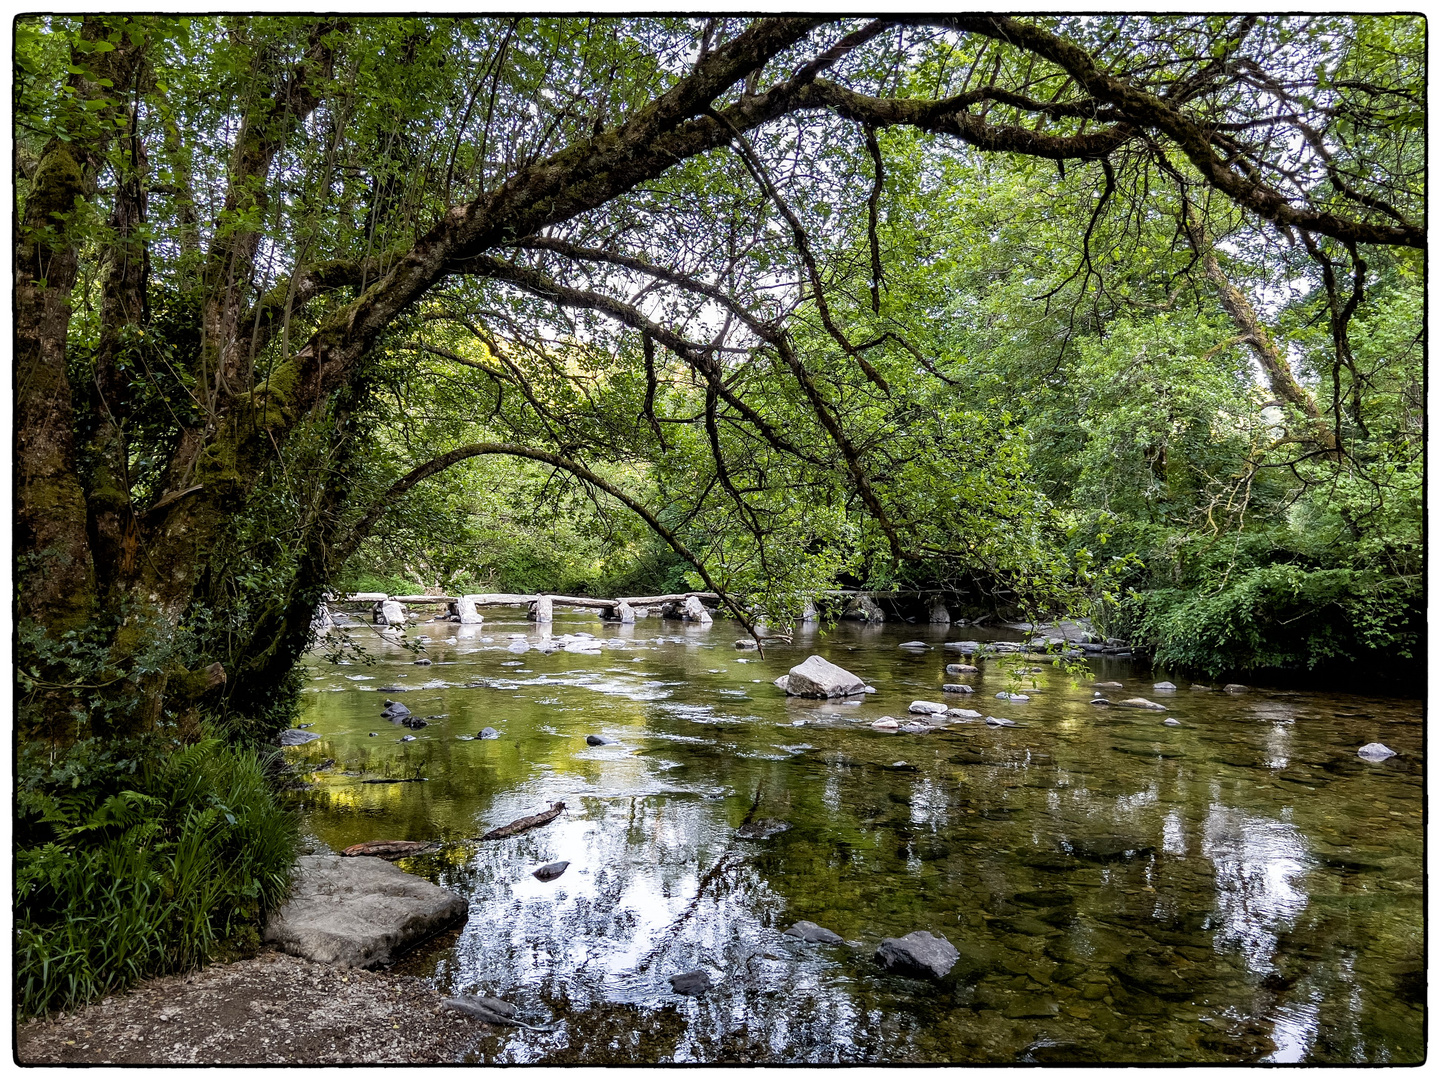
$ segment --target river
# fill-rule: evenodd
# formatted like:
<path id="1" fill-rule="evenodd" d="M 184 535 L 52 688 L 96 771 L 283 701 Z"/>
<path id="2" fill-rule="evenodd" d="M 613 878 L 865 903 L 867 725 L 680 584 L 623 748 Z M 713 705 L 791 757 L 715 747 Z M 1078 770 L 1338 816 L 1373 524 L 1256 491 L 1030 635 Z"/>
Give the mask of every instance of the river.
<path id="1" fill-rule="evenodd" d="M 1422 702 L 1377 696 L 1254 689 L 1246 693 L 1151 689 L 1164 675 L 1097 658 L 1085 678 L 1015 659 L 983 659 L 980 673 L 946 677 L 944 641 L 1022 636 L 945 627 L 845 624 L 757 654 L 736 649 L 734 623 L 704 628 L 649 618 L 627 627 L 557 611 L 553 634 L 594 634 L 588 651 L 511 651 L 544 635 L 518 615 L 488 615 L 483 628 L 421 623 L 429 666 L 364 627 L 355 632 L 374 663 L 307 658 L 303 721 L 323 738 L 286 752 L 311 787 L 297 794 L 309 848 L 323 852 L 374 839 L 445 840 L 441 850 L 399 864 L 471 899 L 468 923 L 401 962 L 447 991 L 503 997 L 543 1031 L 507 1028 L 479 1039 L 472 1060 L 484 1063 L 779 1062 L 1417 1062 L 1424 1059 L 1423 754 Z M 878 941 L 919 930 L 948 938 L 963 954 L 947 985 L 884 973 L 873 958 Z M 879 693 L 841 702 L 788 699 L 771 681 L 814 652 L 864 677 Z M 883 714 L 903 718 L 912 699 L 941 700 L 1015 721 L 1013 728 L 961 722 L 927 734 L 888 734 L 869 725 Z M 1093 680 L 1114 680 L 1166 707 L 1163 713 L 1091 706 Z M 562 800 L 567 808 L 555 823 L 500 842 L 465 840 Z M 415 738 L 379 716 L 388 697 L 431 719 Z M 702 967 L 717 985 L 698 999 L 672 993 L 669 976 Z M 848 944 L 808 945 L 782 932 L 799 919 L 836 931 Z M 764 819 L 789 826 L 764 840 L 737 837 L 738 827 Z M 1361 760 L 1356 748 L 1378 740 L 1399 753 L 1381 764 Z M 547 883 L 530 872 L 562 859 L 569 868 Z M 974 696 L 941 695 L 942 682 L 972 684 Z M 419 777 L 424 783 L 364 784 L 363 779 Z M 1029 702 L 996 700 L 1006 690 L 1023 690 Z"/>

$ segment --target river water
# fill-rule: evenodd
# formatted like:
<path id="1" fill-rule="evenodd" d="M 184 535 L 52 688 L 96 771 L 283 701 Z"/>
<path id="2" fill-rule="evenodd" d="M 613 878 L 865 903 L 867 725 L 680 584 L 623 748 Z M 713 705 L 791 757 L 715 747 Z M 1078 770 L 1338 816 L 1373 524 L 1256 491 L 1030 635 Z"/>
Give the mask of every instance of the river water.
<path id="1" fill-rule="evenodd" d="M 429 667 L 364 627 L 356 632 L 374 664 L 308 658 L 304 717 L 322 739 L 285 752 L 313 787 L 296 795 L 314 851 L 380 839 L 445 841 L 439 850 L 399 864 L 470 898 L 469 921 L 401 962 L 448 993 L 480 993 L 509 1000 L 539 1032 L 507 1027 L 478 1038 L 472 1061 L 540 1063 L 716 1062 L 1420 1062 L 1425 1052 L 1421 701 L 1256 688 L 1247 693 L 1150 689 L 1163 675 L 1095 659 L 1084 678 L 1016 659 L 982 659 L 979 674 L 945 677 L 943 641 L 1021 635 L 899 624 L 838 626 L 765 651 L 737 651 L 733 623 L 705 629 L 651 618 L 625 627 L 558 612 L 553 632 L 594 634 L 589 650 L 517 653 L 514 635 L 538 645 L 545 635 L 517 615 L 488 616 L 483 628 L 423 623 Z M 946 937 L 963 953 L 950 982 L 938 985 L 882 972 L 873 955 L 880 940 L 918 930 Z M 771 681 L 814 652 L 858 674 L 880 691 L 857 700 L 821 702 L 787 698 Z M 869 724 L 920 697 L 1014 720 L 1014 728 L 962 722 L 927 734 L 886 734 Z M 466 840 L 562 800 L 566 810 L 553 824 L 496 842 Z M 1165 704 L 1164 713 L 1090 706 L 1095 679 Z M 415 738 L 378 715 L 388 697 L 431 719 Z M 717 985 L 699 999 L 673 994 L 667 978 L 700 967 Z M 782 931 L 803 919 L 837 932 L 848 944 L 808 945 Z M 790 827 L 763 840 L 737 837 L 740 826 L 770 819 Z M 1355 750 L 1382 741 L 1399 756 L 1371 765 Z M 541 883 L 530 872 L 560 859 L 570 863 L 559 879 Z M 969 682 L 973 697 L 941 695 L 942 682 Z M 997 701 L 995 693 L 1019 688 L 1029 702 Z M 919 638 L 936 647 L 921 652 L 897 647 Z M 425 783 L 364 784 L 420 775 Z"/>

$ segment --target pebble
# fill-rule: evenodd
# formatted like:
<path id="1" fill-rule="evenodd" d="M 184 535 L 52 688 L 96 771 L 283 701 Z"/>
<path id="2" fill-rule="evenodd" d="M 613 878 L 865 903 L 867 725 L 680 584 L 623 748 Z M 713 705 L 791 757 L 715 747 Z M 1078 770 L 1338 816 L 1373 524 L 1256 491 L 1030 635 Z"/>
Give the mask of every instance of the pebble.
<path id="1" fill-rule="evenodd" d="M 1166 726 L 1181 726 L 1181 722 L 1177 719 L 1172 717 L 1167 717 L 1162 723 Z"/>
<path id="2" fill-rule="evenodd" d="M 480 739 L 496 739 L 500 738 L 500 732 L 491 727 L 485 727 L 475 736 Z"/>
<path id="3" fill-rule="evenodd" d="M 986 725 L 1002 727 L 1012 727 L 1016 726 L 1015 722 L 1006 718 L 987 716 L 985 719 Z"/>
<path id="4" fill-rule="evenodd" d="M 1381 762 L 1397 755 L 1396 752 L 1379 742 L 1372 742 L 1360 747 L 1357 752 L 1359 756 L 1368 761 L 1375 762 Z"/>
<path id="5" fill-rule="evenodd" d="M 595 746 L 611 745 L 616 741 L 601 735 L 592 734 L 587 736 L 586 741 L 588 745 Z"/>
<path id="6" fill-rule="evenodd" d="M 404 742 L 416 741 L 417 737 L 411 734 L 404 735 L 397 741 Z"/>
<path id="7" fill-rule="evenodd" d="M 684 996 L 698 997 L 704 994 L 714 985 L 708 973 L 701 969 L 697 969 L 672 976 L 668 979 L 674 992 Z"/>

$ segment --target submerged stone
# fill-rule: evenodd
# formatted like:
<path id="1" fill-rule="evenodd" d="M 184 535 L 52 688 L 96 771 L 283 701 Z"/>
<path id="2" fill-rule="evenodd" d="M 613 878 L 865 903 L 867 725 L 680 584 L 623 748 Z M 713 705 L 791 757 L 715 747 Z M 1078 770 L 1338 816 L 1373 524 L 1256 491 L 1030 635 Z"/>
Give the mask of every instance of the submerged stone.
<path id="1" fill-rule="evenodd" d="M 842 944 L 844 940 L 837 934 L 812 922 L 801 920 L 783 932 L 788 936 L 796 937 L 808 944 L 822 943 L 827 944 Z"/>
<path id="2" fill-rule="evenodd" d="M 279 734 L 276 741 L 281 746 L 299 746 L 320 739 L 320 735 L 313 732 L 296 729 L 287 729 Z"/>
<path id="3" fill-rule="evenodd" d="M 1360 747 L 1357 752 L 1360 757 L 1370 762 L 1379 762 L 1397 756 L 1396 752 L 1379 742 L 1372 742 Z"/>
<path id="4" fill-rule="evenodd" d="M 708 973 L 701 969 L 696 969 L 673 976 L 668 979 L 674 992 L 684 996 L 698 997 L 702 995 L 714 986 Z"/>
<path id="5" fill-rule="evenodd" d="M 542 881 L 551 881 L 561 876 L 569 865 L 569 861 L 558 861 L 543 865 L 534 871 L 531 875 Z"/>

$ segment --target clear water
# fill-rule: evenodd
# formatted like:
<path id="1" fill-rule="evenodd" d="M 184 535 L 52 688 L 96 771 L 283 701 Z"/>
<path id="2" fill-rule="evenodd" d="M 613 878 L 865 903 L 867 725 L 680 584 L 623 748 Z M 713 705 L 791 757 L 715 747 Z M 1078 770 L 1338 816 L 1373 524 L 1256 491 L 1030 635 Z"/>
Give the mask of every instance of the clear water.
<path id="1" fill-rule="evenodd" d="M 627 628 L 560 614 L 554 631 L 595 634 L 596 653 L 508 651 L 512 633 L 543 640 L 517 613 L 477 628 L 428 623 L 430 667 L 361 629 L 378 664 L 339 666 L 311 656 L 304 718 L 323 739 L 287 752 L 314 784 L 296 796 L 316 851 L 377 839 L 444 840 L 441 850 L 399 864 L 470 897 L 469 922 L 402 962 L 449 992 L 478 992 L 510 1000 L 543 1033 L 511 1028 L 476 1037 L 473 1062 L 1420 1062 L 1424 1055 L 1422 703 L 1412 700 L 1257 689 L 1247 694 L 1149 688 L 1165 673 L 1135 673 L 1127 663 L 1093 661 L 1094 676 L 1166 705 L 1162 713 L 1092 707 L 1090 684 L 1050 668 L 1019 676 L 1020 662 L 983 661 L 980 675 L 944 676 L 955 652 L 899 650 L 900 641 L 981 638 L 973 629 L 845 625 L 757 655 L 735 649 L 733 625 L 702 629 L 650 619 Z M 917 930 L 943 935 L 963 951 L 954 982 L 940 986 L 881 972 L 872 955 L 880 939 Z M 868 721 L 904 715 L 913 698 L 940 699 L 944 681 L 968 681 L 978 693 L 951 703 L 1016 720 L 1013 729 L 968 722 L 924 735 L 880 733 Z M 770 683 L 810 653 L 821 653 L 880 688 L 857 703 L 790 700 Z M 561 800 L 567 809 L 553 824 L 501 841 L 468 840 Z M 413 742 L 379 715 L 387 696 L 432 719 Z M 851 945 L 807 945 L 781 932 L 801 918 L 834 930 Z M 718 984 L 701 999 L 672 994 L 667 977 L 700 967 Z M 739 825 L 766 818 L 791 826 L 766 840 L 737 838 Z M 1363 762 L 1355 749 L 1377 740 L 1400 753 L 1382 765 Z M 542 884 L 530 872 L 557 859 L 571 864 L 559 879 Z M 1018 683 L 1035 690 L 1025 704 L 993 697 Z M 425 783 L 363 784 L 364 779 L 419 776 Z M 501 738 L 464 740 L 490 726 Z M 590 747 L 590 733 L 617 741 Z"/>

